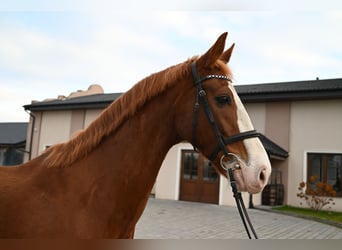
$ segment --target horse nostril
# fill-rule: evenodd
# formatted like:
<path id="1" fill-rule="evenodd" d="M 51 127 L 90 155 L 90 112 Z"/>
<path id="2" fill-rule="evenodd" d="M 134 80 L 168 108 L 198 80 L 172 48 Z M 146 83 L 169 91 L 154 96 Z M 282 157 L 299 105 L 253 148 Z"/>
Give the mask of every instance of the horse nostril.
<path id="1" fill-rule="evenodd" d="M 263 184 L 264 183 L 266 179 L 266 177 L 264 171 L 266 170 L 262 170 L 260 173 L 259 178 L 260 182 L 261 180 Z"/>

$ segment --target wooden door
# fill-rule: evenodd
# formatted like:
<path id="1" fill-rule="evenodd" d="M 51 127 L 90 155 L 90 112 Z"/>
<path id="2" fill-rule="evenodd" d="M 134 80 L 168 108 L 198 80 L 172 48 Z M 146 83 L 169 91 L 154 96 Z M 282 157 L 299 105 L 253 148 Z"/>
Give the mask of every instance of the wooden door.
<path id="1" fill-rule="evenodd" d="M 180 200 L 200 202 L 209 203 L 213 203 L 218 204 L 219 196 L 219 177 L 214 168 L 212 167 L 210 162 L 202 155 L 192 150 L 182 150 L 182 155 L 181 159 L 182 163 L 181 179 L 180 184 Z"/>

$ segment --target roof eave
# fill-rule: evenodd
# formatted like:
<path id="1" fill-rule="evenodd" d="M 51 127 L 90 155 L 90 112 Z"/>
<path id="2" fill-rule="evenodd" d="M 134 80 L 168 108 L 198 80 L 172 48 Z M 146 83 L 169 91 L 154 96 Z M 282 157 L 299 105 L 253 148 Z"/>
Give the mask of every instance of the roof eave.
<path id="1" fill-rule="evenodd" d="M 342 98 L 342 90 L 331 90 L 327 91 L 321 91 L 299 92 L 277 92 L 269 93 L 271 92 L 265 93 L 238 93 L 242 101 L 247 103 L 250 102 L 271 102 L 290 101 L 294 101 L 317 100 L 338 99 Z"/>
<path id="2" fill-rule="evenodd" d="M 284 149 L 274 142 L 265 136 L 266 135 L 261 134 L 260 136 L 260 140 L 262 143 L 266 151 L 270 158 L 282 160 L 284 160 L 289 156 L 288 151 Z"/>
<path id="3" fill-rule="evenodd" d="M 112 101 L 102 101 L 98 102 L 93 102 L 75 103 L 69 104 L 71 103 L 53 103 L 53 104 L 46 102 L 47 103 L 41 102 L 43 103 L 26 105 L 23 106 L 25 110 L 36 111 L 48 111 L 63 110 L 84 109 L 101 109 L 105 108 L 109 105 L 110 105 Z"/>
<path id="4" fill-rule="evenodd" d="M 2 147 L 17 146 L 25 146 L 26 140 L 22 140 L 24 141 L 12 142 L 0 142 L 0 146 Z"/>
<path id="5" fill-rule="evenodd" d="M 287 157 L 281 156 L 275 154 L 269 153 L 269 158 L 271 159 L 283 161 L 286 160 Z"/>

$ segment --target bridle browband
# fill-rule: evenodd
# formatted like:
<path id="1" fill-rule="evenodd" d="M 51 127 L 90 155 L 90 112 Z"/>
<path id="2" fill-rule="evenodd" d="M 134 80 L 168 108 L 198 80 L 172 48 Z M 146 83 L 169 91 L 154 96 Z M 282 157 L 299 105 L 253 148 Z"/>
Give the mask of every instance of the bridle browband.
<path id="1" fill-rule="evenodd" d="M 218 75 L 214 74 L 205 76 L 201 78 L 198 73 L 195 62 L 192 62 L 191 68 L 194 84 L 197 90 L 196 93 L 196 100 L 194 108 L 193 128 L 192 133 L 192 143 L 195 151 L 197 151 L 197 142 L 196 135 L 198 123 L 198 116 L 200 105 L 202 103 L 204 111 L 209 122 L 214 131 L 218 144 L 213 150 L 211 154 L 207 157 L 210 161 L 214 161 L 216 158 L 219 152 L 223 152 L 220 162 L 221 162 L 221 167 L 226 170 L 229 177 L 233 193 L 239 212 L 241 218 L 249 238 L 251 239 L 251 235 L 248 228 L 247 223 L 253 234 L 256 239 L 258 238 L 252 225 L 246 210 L 241 193 L 237 189 L 236 183 L 233 172 L 236 169 L 240 167 L 228 168 L 224 167 L 222 161 L 224 157 L 231 156 L 236 157 L 233 153 L 228 152 L 226 145 L 239 141 L 246 139 L 260 136 L 260 134 L 255 130 L 248 131 L 233 135 L 229 137 L 224 137 L 221 133 L 215 121 L 214 116 L 211 109 L 206 96 L 206 92 L 203 87 L 203 82 L 212 79 L 220 79 L 225 80 L 231 83 L 232 81 L 228 76 L 224 75 Z"/>

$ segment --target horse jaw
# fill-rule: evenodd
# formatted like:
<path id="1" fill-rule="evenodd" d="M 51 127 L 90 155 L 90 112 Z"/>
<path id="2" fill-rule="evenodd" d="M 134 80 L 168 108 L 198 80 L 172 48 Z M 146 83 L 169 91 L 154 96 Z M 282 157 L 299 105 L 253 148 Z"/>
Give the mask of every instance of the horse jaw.
<path id="1" fill-rule="evenodd" d="M 252 194 L 257 193 L 262 191 L 264 187 L 267 183 L 271 172 L 271 165 L 266 152 L 263 146 L 258 138 L 252 138 L 246 139 L 243 142 L 247 152 L 248 158 L 248 162 L 241 162 L 241 169 L 235 171 L 234 175 L 236 179 L 238 188 L 241 191 L 246 191 Z M 234 88 L 229 85 L 230 90 L 233 94 L 234 98 L 237 108 L 238 125 L 240 132 L 250 131 L 254 129 L 250 119 L 243 105 Z"/>

